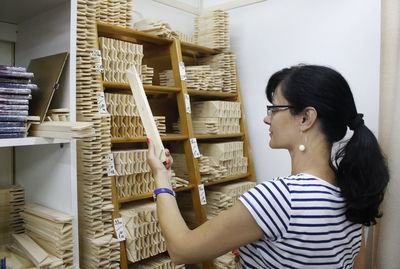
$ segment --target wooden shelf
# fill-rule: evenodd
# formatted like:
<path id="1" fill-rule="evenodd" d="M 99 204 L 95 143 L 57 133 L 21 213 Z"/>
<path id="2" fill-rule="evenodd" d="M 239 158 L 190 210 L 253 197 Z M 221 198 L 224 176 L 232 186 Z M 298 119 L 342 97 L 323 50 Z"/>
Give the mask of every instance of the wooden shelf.
<path id="1" fill-rule="evenodd" d="M 120 92 L 124 93 L 125 92 L 131 94 L 131 89 L 128 83 L 108 82 L 103 82 L 103 87 L 105 88 L 105 92 Z M 146 93 L 175 93 L 180 92 L 181 89 L 177 87 L 160 86 L 156 85 L 148 85 L 144 84 L 143 86 Z"/>
<path id="2" fill-rule="evenodd" d="M 153 196 L 153 193 L 144 193 L 146 194 L 142 194 L 134 196 L 121 198 L 118 199 L 118 203 L 125 203 L 150 198 Z M 174 190 L 175 192 L 179 192 L 193 189 L 195 185 L 191 184 L 190 184 L 184 187 L 175 188 Z"/>
<path id="3" fill-rule="evenodd" d="M 118 26 L 100 22 L 97 22 L 98 37 L 106 37 L 126 41 L 140 44 L 145 43 L 156 45 L 165 45 L 173 43 L 173 39 L 166 38 L 160 37 L 156 35 L 147 33 L 144 32 Z"/>
<path id="4" fill-rule="evenodd" d="M 237 133 L 233 134 L 199 134 L 197 135 L 195 134 L 196 139 L 198 140 L 215 139 L 232 138 L 236 138 L 243 137 L 244 135 L 244 133 Z"/>
<path id="5" fill-rule="evenodd" d="M 8 147 L 25 146 L 40 145 L 51 144 L 55 144 L 70 143 L 71 140 L 69 139 L 48 138 L 40 137 L 26 137 L 24 138 L 16 138 L 4 139 L 0 139 L 0 147 Z"/>
<path id="6" fill-rule="evenodd" d="M 111 138 L 111 143 L 114 144 L 128 143 L 141 142 L 146 142 L 147 137 L 143 136 L 143 137 L 124 138 Z M 168 134 L 164 136 L 161 136 L 162 141 L 176 141 L 188 139 L 188 136 L 180 134 Z"/>
<path id="7" fill-rule="evenodd" d="M 215 181 L 204 183 L 204 186 L 209 186 L 218 184 L 226 182 L 233 181 L 239 179 L 246 178 L 250 176 L 250 173 L 247 173 L 243 174 L 233 175 L 225 178 L 219 179 Z"/>
<path id="8" fill-rule="evenodd" d="M 144 43 L 156 45 L 167 45 L 172 43 L 173 39 L 168 38 L 160 37 L 156 35 L 144 32 L 122 27 L 101 22 L 97 22 L 97 29 L 99 37 L 106 37 L 136 43 L 142 44 Z M 181 42 L 181 50 L 183 55 L 195 57 L 199 57 L 221 53 L 222 51 L 202 46 L 195 44 L 185 42 Z"/>
<path id="9" fill-rule="evenodd" d="M 195 90 L 188 90 L 188 94 L 191 96 L 202 97 L 202 98 L 213 99 L 234 99 L 238 97 L 237 93 L 232 93 L 213 91 Z"/>
<path id="10" fill-rule="evenodd" d="M 181 42 L 181 46 L 182 54 L 189 56 L 202 57 L 200 56 L 214 55 L 222 52 L 222 51 L 202 46 L 195 44 L 185 42 Z"/>

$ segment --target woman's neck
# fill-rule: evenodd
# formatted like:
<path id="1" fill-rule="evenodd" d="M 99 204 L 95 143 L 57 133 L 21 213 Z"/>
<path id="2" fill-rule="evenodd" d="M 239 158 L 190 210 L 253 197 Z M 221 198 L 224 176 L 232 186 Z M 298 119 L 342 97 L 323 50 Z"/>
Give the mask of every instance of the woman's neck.
<path id="1" fill-rule="evenodd" d="M 330 164 L 331 154 L 331 147 L 327 146 L 326 143 L 320 143 L 316 142 L 310 145 L 307 145 L 305 151 L 302 152 L 296 148 L 296 149 L 290 151 L 290 154 L 292 162 L 292 174 L 306 173 L 313 175 L 322 179 L 328 182 L 333 185 L 337 186 L 336 179 L 336 175 Z"/>

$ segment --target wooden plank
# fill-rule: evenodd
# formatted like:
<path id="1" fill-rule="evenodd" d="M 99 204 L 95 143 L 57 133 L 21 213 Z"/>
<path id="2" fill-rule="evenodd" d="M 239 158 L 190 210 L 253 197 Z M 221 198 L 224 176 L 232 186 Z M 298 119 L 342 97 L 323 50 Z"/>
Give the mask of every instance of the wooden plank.
<path id="1" fill-rule="evenodd" d="M 110 82 L 103 82 L 103 85 L 105 89 L 105 92 L 114 92 L 119 89 L 121 93 L 131 93 L 131 89 L 129 84 L 128 83 Z M 176 87 L 172 87 L 155 85 L 143 85 L 143 87 L 146 93 L 176 93 L 180 91 L 180 88 Z"/>
<path id="2" fill-rule="evenodd" d="M 205 99 L 235 99 L 238 97 L 237 93 L 222 92 L 214 91 L 210 91 L 192 90 L 188 90 L 189 95 L 192 96 L 201 97 Z"/>
<path id="3" fill-rule="evenodd" d="M 111 142 L 114 144 L 132 143 L 139 142 L 146 142 L 146 137 L 142 136 L 144 137 L 123 138 L 111 138 Z M 184 140 L 188 138 L 186 135 L 176 134 L 168 134 L 164 136 L 161 136 L 161 140 L 164 141 L 177 141 Z"/>
<path id="4" fill-rule="evenodd" d="M 244 132 L 240 132 L 242 133 L 232 134 L 215 134 L 217 135 L 209 134 L 197 134 L 196 137 L 199 140 L 216 139 L 233 138 L 240 138 L 244 136 Z"/>
<path id="5" fill-rule="evenodd" d="M 214 185 L 222 183 L 236 180 L 245 178 L 249 178 L 251 175 L 251 173 L 247 173 L 243 174 L 235 175 L 224 178 L 214 181 L 206 183 L 203 184 L 206 186 Z"/>
<path id="6" fill-rule="evenodd" d="M 149 104 L 142 84 L 134 66 L 126 72 L 127 78 L 131 87 L 131 89 L 137 108 L 148 138 L 154 143 L 156 154 L 161 161 L 163 162 L 167 160 L 161 138 L 160 136 Z"/>
<path id="7" fill-rule="evenodd" d="M 48 260 L 49 256 L 47 252 L 45 251 L 31 239 L 28 235 L 24 234 L 13 234 L 13 237 L 18 247 L 22 248 L 21 249 L 37 267 L 41 268 L 43 266 L 49 265 L 50 263 Z"/>

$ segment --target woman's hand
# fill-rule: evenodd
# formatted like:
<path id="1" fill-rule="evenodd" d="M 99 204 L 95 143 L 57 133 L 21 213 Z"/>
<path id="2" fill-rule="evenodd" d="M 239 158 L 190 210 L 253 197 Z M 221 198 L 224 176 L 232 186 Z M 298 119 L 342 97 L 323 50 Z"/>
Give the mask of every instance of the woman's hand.
<path id="1" fill-rule="evenodd" d="M 167 178 L 169 184 L 169 179 L 171 174 L 171 170 L 170 169 L 172 165 L 173 161 L 173 159 L 168 149 L 165 149 L 165 154 L 167 158 L 166 162 L 162 163 L 160 159 L 156 156 L 154 143 L 148 139 L 147 138 L 148 148 L 147 157 L 147 161 L 152 171 L 153 177 L 155 179 L 156 183 L 156 188 L 161 187 L 168 187 L 166 186 L 157 186 L 160 185 L 165 185 L 161 183 L 163 182 L 159 182 L 163 178 Z M 160 183 L 162 184 L 157 184 Z"/>

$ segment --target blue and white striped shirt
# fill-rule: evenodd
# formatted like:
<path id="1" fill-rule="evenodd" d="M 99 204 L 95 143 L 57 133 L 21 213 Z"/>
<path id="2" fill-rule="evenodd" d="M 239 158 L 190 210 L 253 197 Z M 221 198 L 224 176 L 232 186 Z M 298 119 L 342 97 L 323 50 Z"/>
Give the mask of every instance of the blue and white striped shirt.
<path id="1" fill-rule="evenodd" d="M 319 178 L 306 174 L 299 174 L 263 182 L 242 195 L 239 199 L 246 207 L 254 218 L 264 233 L 264 238 L 240 248 L 240 258 L 244 268 L 352 268 L 355 256 L 358 254 L 361 244 L 362 225 L 351 222 L 345 217 L 345 201 L 338 188 Z"/>

